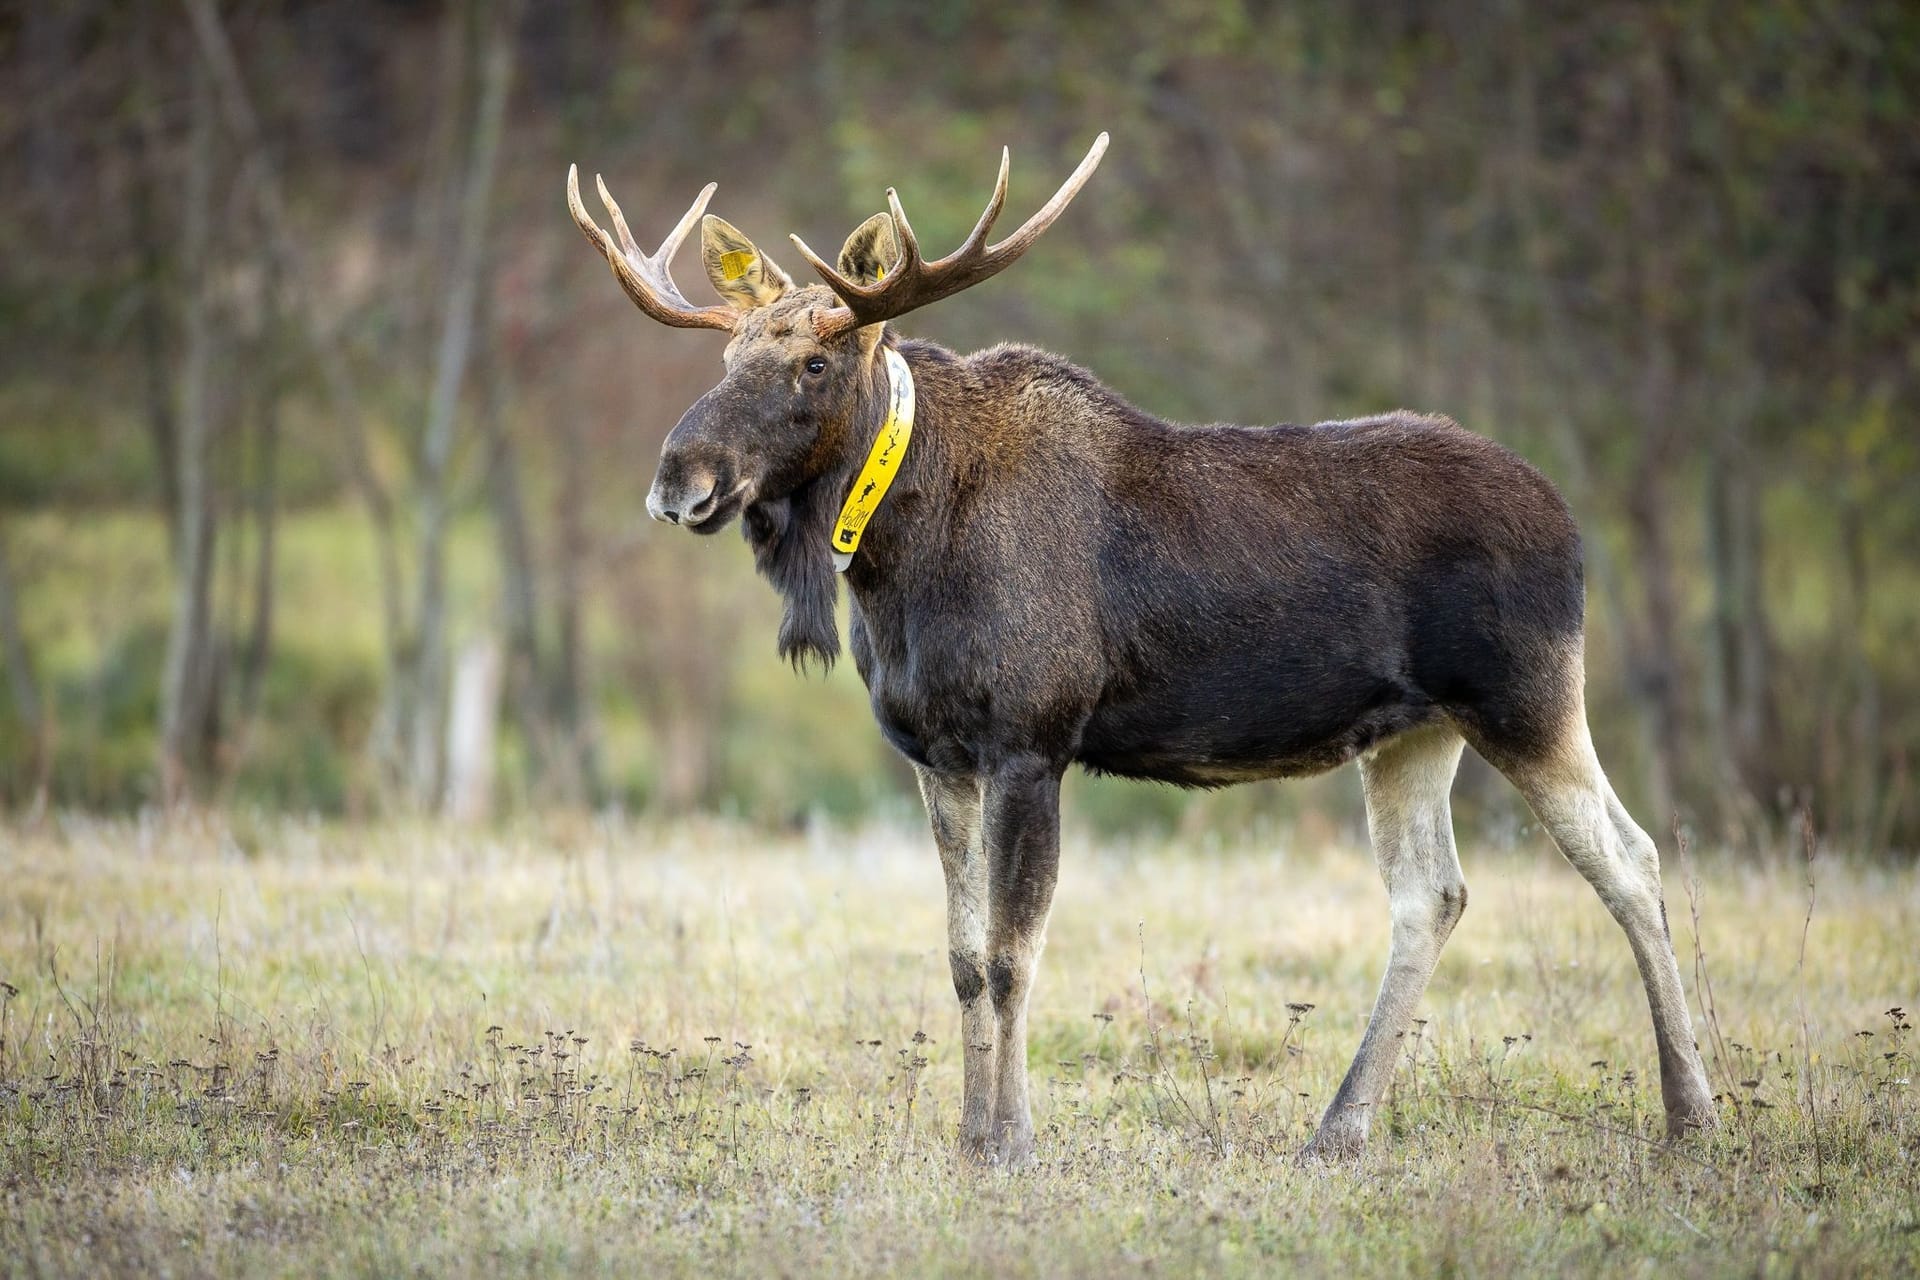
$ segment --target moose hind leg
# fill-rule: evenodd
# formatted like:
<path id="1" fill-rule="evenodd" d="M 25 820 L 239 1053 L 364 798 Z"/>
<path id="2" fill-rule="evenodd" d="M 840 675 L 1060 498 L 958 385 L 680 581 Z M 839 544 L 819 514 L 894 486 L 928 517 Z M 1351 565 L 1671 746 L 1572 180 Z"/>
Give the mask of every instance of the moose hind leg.
<path id="1" fill-rule="evenodd" d="M 1695 1038 L 1671 938 L 1661 884 L 1658 851 L 1652 839 L 1636 824 L 1615 795 L 1598 762 L 1582 709 L 1577 711 L 1556 747 L 1534 759 L 1501 764 L 1567 859 L 1590 884 L 1627 935 L 1649 1000 L 1659 1058 L 1662 1093 L 1669 1137 L 1716 1124 L 1714 1106 Z"/>
<path id="2" fill-rule="evenodd" d="M 963 1063 L 963 1099 L 958 1151 L 964 1158 L 985 1159 L 991 1143 L 996 1020 L 987 992 L 988 871 L 983 847 L 982 792 L 980 779 L 915 769 L 946 879 L 948 957 L 956 996 L 960 1004 Z"/>
<path id="3" fill-rule="evenodd" d="M 1391 1080 L 1405 1032 L 1436 966 L 1442 948 L 1464 910 L 1467 895 L 1452 836 L 1449 793 L 1463 747 L 1461 736 L 1449 726 L 1429 726 L 1396 738 L 1360 761 L 1369 832 L 1390 903 L 1391 937 L 1387 969 L 1358 1052 L 1305 1153 L 1310 1156 L 1352 1156 L 1364 1149 L 1373 1109 Z"/>

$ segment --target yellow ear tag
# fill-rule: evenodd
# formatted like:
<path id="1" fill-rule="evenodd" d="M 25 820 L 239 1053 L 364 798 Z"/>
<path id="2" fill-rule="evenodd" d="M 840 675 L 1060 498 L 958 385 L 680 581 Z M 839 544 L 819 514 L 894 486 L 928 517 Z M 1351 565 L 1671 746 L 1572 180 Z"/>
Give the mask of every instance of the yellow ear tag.
<path id="1" fill-rule="evenodd" d="M 745 276 L 755 262 L 755 255 L 750 251 L 737 250 L 724 253 L 720 256 L 719 262 L 724 279 L 728 281 L 737 280 Z"/>
<path id="2" fill-rule="evenodd" d="M 877 284 L 884 280 L 888 272 L 888 267 L 882 266 L 877 269 L 873 283 Z"/>

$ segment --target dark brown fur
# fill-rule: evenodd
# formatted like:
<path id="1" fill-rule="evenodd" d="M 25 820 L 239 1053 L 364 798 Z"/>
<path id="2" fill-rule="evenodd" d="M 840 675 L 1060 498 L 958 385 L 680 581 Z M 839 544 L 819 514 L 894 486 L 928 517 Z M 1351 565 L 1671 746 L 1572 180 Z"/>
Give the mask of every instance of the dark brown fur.
<path id="1" fill-rule="evenodd" d="M 903 343 L 918 388 L 917 430 L 901 473 L 846 576 L 853 598 L 853 653 L 883 732 L 911 760 L 945 772 L 979 772 L 1009 749 L 1128 776 L 1202 786 L 1330 769 L 1384 738 L 1445 714 L 1493 753 L 1532 753 L 1557 733 L 1565 712 L 1567 642 L 1582 630 L 1579 535 L 1552 485 L 1512 453 L 1445 420 L 1404 413 L 1312 427 L 1174 426 L 1137 410 L 1071 363 L 1026 347 L 999 347 L 963 359 L 928 343 Z M 747 533 L 763 570 L 787 601 L 781 651 L 829 662 L 839 653 L 827 532 L 882 414 L 881 387 L 871 379 L 833 431 L 817 479 L 747 508 Z"/>

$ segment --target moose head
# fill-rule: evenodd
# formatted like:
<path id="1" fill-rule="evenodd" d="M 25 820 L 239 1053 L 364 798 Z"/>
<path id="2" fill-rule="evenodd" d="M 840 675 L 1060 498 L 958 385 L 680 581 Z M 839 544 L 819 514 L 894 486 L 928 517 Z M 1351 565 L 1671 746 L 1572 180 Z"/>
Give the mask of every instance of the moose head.
<path id="1" fill-rule="evenodd" d="M 873 403 L 887 376 L 878 358 L 885 322 L 980 283 L 1014 263 L 1053 224 L 1099 165 L 1109 138 L 1102 132 L 1075 171 L 1044 206 L 1007 239 L 986 243 L 1007 196 L 1010 157 L 1004 149 L 995 189 L 973 230 L 950 256 L 927 262 L 895 190 L 887 190 L 888 212 L 876 214 L 852 231 L 832 267 L 794 235 L 797 250 L 825 284 L 800 286 L 733 225 L 704 211 L 717 186 L 709 184 L 653 255 L 642 253 L 604 182 L 595 179 L 618 241 L 597 224 L 581 202 L 576 167 L 568 173 L 568 199 L 573 218 L 606 258 L 626 292 L 644 313 L 669 326 L 727 331 L 723 380 L 688 409 L 668 436 L 646 504 L 652 517 L 706 534 L 716 532 L 754 504 L 777 504 L 818 477 L 855 446 L 863 406 Z M 687 301 L 669 274 L 671 261 L 698 221 L 702 262 L 722 305 L 696 307 Z"/>

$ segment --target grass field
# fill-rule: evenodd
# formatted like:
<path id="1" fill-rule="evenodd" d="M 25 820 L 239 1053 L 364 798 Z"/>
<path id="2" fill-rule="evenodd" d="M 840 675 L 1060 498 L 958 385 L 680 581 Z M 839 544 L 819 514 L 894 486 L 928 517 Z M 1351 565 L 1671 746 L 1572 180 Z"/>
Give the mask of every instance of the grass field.
<path id="1" fill-rule="evenodd" d="M 769 837 L 738 828 L 551 821 L 498 833 L 211 820 L 155 824 L 68 818 L 36 833 L 0 827 L 0 1263 L 8 1274 L 383 1275 L 418 1272 L 667 1275 L 1373 1274 L 1894 1275 L 1920 1270 L 1920 1139 L 1905 1009 L 1920 1009 L 1920 877 L 1822 856 L 1810 924 L 1805 866 L 1696 859 L 1709 1006 L 1700 997 L 1684 879 L 1669 852 L 1668 897 L 1724 1123 L 1676 1150 L 1662 1144 L 1650 1025 L 1626 944 L 1595 899 L 1535 834 L 1492 854 L 1461 832 L 1473 903 L 1446 954 L 1368 1153 L 1357 1166 L 1298 1166 L 1293 1159 L 1353 1052 L 1385 956 L 1385 903 L 1363 848 L 1114 848 L 1071 839 L 1032 1016 L 1038 1165 L 1020 1174 L 955 1166 L 947 1150 L 958 1111 L 959 1065 L 937 862 L 919 830 Z"/>

